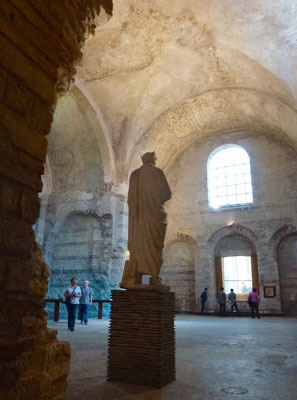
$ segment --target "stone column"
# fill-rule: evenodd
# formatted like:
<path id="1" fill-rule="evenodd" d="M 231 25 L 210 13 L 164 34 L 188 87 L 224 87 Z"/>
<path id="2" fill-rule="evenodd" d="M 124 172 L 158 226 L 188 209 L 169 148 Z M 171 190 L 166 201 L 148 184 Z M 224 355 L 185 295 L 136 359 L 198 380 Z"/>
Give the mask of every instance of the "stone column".
<path id="1" fill-rule="evenodd" d="M 94 29 L 95 11 L 99 12 L 101 0 L 85 0 L 77 3 L 67 0 L 48 2 L 37 0 L 33 2 L 28 0 L 13 0 L 0 3 L 0 44 L 1 48 L 0 71 L 0 248 L 0 283 L 2 289 L 0 295 L 0 399 L 56 399 L 61 396 L 66 387 L 66 380 L 69 367 L 70 349 L 68 343 L 58 342 L 55 331 L 46 328 L 47 316 L 44 310 L 44 297 L 47 291 L 47 280 L 49 276 L 49 267 L 43 262 L 41 250 L 36 243 L 32 225 L 36 223 L 39 213 L 39 203 L 38 194 L 42 189 L 41 177 L 47 149 L 47 142 L 45 137 L 49 132 L 52 120 L 57 93 L 62 94 L 70 85 L 74 72 L 73 63 L 81 57 L 80 48 L 88 32 Z M 103 1 L 110 11 L 111 1 Z"/>

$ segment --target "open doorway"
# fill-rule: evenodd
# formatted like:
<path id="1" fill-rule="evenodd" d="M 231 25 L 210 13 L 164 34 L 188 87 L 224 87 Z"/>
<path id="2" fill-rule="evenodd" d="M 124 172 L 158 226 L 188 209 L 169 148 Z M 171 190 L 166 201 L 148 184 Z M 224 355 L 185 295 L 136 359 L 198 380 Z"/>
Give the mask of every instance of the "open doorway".
<path id="1" fill-rule="evenodd" d="M 223 285 L 226 291 L 226 292 L 230 292 L 230 289 L 233 289 L 236 294 L 238 300 L 245 300 L 248 293 L 252 291 L 253 284 L 252 279 L 252 269 L 251 256 L 233 256 L 229 257 L 222 257 L 222 277 Z"/>
<path id="2" fill-rule="evenodd" d="M 253 288 L 259 288 L 258 268 L 257 257 L 255 247 L 251 240 L 243 235 L 237 234 L 229 235 L 221 239 L 218 243 L 215 250 L 215 267 L 216 287 L 218 292 L 220 287 L 224 287 L 226 292 L 229 294 L 231 287 L 237 295 L 237 300 L 243 302 L 245 307 L 248 295 Z"/>

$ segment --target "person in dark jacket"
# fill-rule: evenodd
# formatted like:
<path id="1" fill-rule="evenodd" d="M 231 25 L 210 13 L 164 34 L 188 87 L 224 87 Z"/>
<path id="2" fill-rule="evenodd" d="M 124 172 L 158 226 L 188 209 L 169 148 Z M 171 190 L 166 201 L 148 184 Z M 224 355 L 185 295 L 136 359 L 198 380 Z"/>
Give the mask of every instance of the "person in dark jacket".
<path id="1" fill-rule="evenodd" d="M 208 288 L 205 288 L 201 295 L 201 314 L 205 313 L 204 312 L 205 306 L 205 304 L 207 300 L 207 294 Z"/>
<path id="2" fill-rule="evenodd" d="M 231 316 L 234 316 L 234 314 L 233 312 L 235 307 L 236 313 L 236 315 L 239 316 L 239 310 L 237 304 L 236 298 L 236 294 L 235 294 L 233 289 L 230 289 L 230 292 L 228 296 L 230 306 L 231 310 Z"/>
<path id="3" fill-rule="evenodd" d="M 217 297 L 219 305 L 219 317 L 221 317 L 223 312 L 223 314 L 224 318 L 226 315 L 226 295 L 223 287 L 221 287 Z"/>

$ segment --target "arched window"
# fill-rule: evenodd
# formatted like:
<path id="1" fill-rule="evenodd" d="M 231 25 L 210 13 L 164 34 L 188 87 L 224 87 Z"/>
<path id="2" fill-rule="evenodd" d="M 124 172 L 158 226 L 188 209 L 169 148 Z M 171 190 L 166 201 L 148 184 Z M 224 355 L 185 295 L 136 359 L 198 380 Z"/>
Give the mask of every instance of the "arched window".
<path id="1" fill-rule="evenodd" d="M 209 206 L 213 209 L 226 208 L 233 208 L 251 205 L 253 203 L 252 184 L 251 180 L 250 159 L 248 154 L 242 147 L 235 145 L 225 145 L 215 150 L 210 156 L 208 160 L 207 170 Z"/>

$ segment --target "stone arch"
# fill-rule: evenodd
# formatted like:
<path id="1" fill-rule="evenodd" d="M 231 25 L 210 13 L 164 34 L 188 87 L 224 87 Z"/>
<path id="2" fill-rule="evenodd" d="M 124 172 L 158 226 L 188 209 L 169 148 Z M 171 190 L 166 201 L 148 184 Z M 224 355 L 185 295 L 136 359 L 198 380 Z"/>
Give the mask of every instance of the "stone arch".
<path id="1" fill-rule="evenodd" d="M 57 235 L 65 221 L 70 215 L 74 215 L 78 214 L 85 215 L 91 215 L 95 218 L 99 219 L 100 217 L 94 213 L 88 207 L 86 203 L 82 202 L 78 204 L 74 209 L 68 209 L 64 211 L 59 213 L 56 217 L 55 222 L 50 231 L 45 242 L 44 247 L 44 258 L 46 263 L 50 265 L 52 260 L 52 254 L 54 242 Z"/>
<path id="2" fill-rule="evenodd" d="M 273 265 L 277 271 L 278 277 L 279 296 L 280 298 L 282 311 L 290 315 L 296 315 L 297 313 L 296 303 L 297 297 L 297 264 L 293 265 L 296 261 L 297 237 L 297 228 L 293 225 L 284 225 L 273 234 L 269 242 L 270 256 Z"/>
<path id="3" fill-rule="evenodd" d="M 277 248 L 282 239 L 291 234 L 297 233 L 297 229 L 296 226 L 292 225 L 284 225 L 275 232 L 272 236 L 269 242 L 270 251 L 273 256 L 274 260 L 277 261 Z"/>
<path id="4" fill-rule="evenodd" d="M 6 280 L 6 289 L 5 297 L 10 306 L 7 310 L 1 310 L 1 317 L 6 321 L 2 344 L 7 356 L 4 360 L 3 381 L 9 382 L 2 392 L 3 398 L 39 398 L 43 396 L 51 399 L 62 395 L 66 387 L 70 353 L 68 342 L 58 342 L 55 331 L 49 334 L 46 326 L 47 316 L 44 310 L 44 299 L 47 289 L 47 282 L 49 271 L 40 254 L 40 248 L 36 243 L 32 227 L 37 221 L 39 214 L 39 203 L 38 194 L 42 189 L 41 177 L 47 149 L 47 142 L 45 137 L 49 132 L 57 97 L 65 93 L 72 82 L 75 71 L 74 65 L 81 57 L 81 49 L 85 40 L 95 29 L 97 16 L 102 5 L 110 15 L 112 10 L 112 3 L 108 0 L 87 0 L 75 3 L 66 1 L 33 4 L 29 2 L 7 3 L 1 17 L 5 33 L 2 37 L 3 58 L 1 56 L 1 124 L 5 133 L 1 148 L 4 152 L 1 185 L 1 227 L 4 233 L 1 242 L 3 257 L 2 262 L 8 267 L 11 263 L 10 258 L 13 253 L 15 260 L 11 276 L 17 276 L 22 266 L 26 272 L 18 282 Z M 7 332 L 17 332 L 14 337 L 7 337 Z M 7 25 L 8 13 L 13 20 Z M 45 362 L 40 362 L 40 354 L 44 355 Z"/>
<path id="5" fill-rule="evenodd" d="M 180 232 L 176 232 L 167 236 L 163 253 L 163 263 L 160 275 L 162 282 L 170 286 L 171 290 L 175 292 L 176 302 L 176 311 L 181 312 L 189 312 L 194 311 L 195 301 L 195 263 L 196 241 L 188 234 Z"/>
<path id="6" fill-rule="evenodd" d="M 256 252 L 259 248 L 258 238 L 256 234 L 248 228 L 242 225 L 236 224 L 232 224 L 232 225 L 224 227 L 221 228 L 211 235 L 212 236 L 208 239 L 207 246 L 209 253 L 210 254 L 214 254 L 214 251 L 216 246 L 221 239 L 227 236 L 234 235 L 241 235 L 249 239 L 250 241 L 254 246 L 256 250 Z"/>
<path id="7" fill-rule="evenodd" d="M 58 277 L 52 276 L 51 280 L 61 280 L 62 274 L 67 275 L 68 272 L 74 271 L 86 270 L 90 271 L 97 268 L 98 263 L 93 260 L 99 261 L 103 256 L 103 248 L 101 219 L 96 216 L 89 213 L 76 210 L 65 215 L 54 227 L 51 233 L 52 249 L 50 256 L 49 264 L 50 268 L 58 271 Z M 70 255 L 72 260 L 67 260 Z M 62 279 L 64 283 L 66 279 Z M 50 297 L 54 297 L 51 293 Z"/>
<path id="8" fill-rule="evenodd" d="M 199 94 L 195 97 L 189 99 L 175 107 L 164 112 L 143 134 L 131 151 L 127 171 L 131 171 L 137 167 L 140 155 L 147 151 L 155 151 L 160 160 L 159 167 L 163 169 L 169 167 L 174 161 L 186 148 L 204 135 L 210 135 L 214 138 L 223 133 L 249 130 L 283 138 L 295 147 L 297 120 L 297 113 L 290 103 L 280 98 L 256 89 L 244 87 L 226 87 L 213 90 L 208 90 Z M 161 140 L 163 131 L 166 136 L 166 140 Z M 286 121 L 291 120 L 291 125 Z M 277 113 L 278 118 L 274 118 Z"/>
<path id="9" fill-rule="evenodd" d="M 82 86 L 77 83 L 71 87 L 71 92 L 74 97 L 78 102 L 83 109 L 89 120 L 93 126 L 96 134 L 98 143 L 103 161 L 104 174 L 104 178 L 105 184 L 116 183 L 115 164 L 114 154 L 112 146 L 109 135 L 106 131 L 104 122 L 101 117 L 99 118 L 97 110 L 95 110 L 93 105 L 87 98 Z"/>
<path id="10" fill-rule="evenodd" d="M 58 217 L 59 222 L 69 213 L 77 209 L 83 212 L 89 212 L 85 202 L 96 213 L 101 213 L 103 204 L 109 203 L 105 208 L 105 213 L 113 211 L 114 205 L 107 198 L 115 178 L 114 170 L 110 153 L 100 124 L 92 107 L 79 89 L 73 86 L 67 95 L 60 99 L 57 105 L 50 134 L 48 138 L 49 146 L 45 168 L 45 174 L 42 178 L 44 183 L 43 190 L 40 196 L 41 209 L 39 218 L 36 225 L 36 234 L 39 244 L 46 244 L 45 258 L 47 263 L 51 261 L 49 249 L 52 243 L 51 236 L 56 234 L 52 222 Z"/>
<path id="11" fill-rule="evenodd" d="M 206 249 L 208 256 L 207 262 L 211 272 L 210 278 L 212 283 L 211 285 L 213 293 L 216 293 L 219 287 L 222 283 L 223 276 L 222 278 L 220 255 L 216 257 L 216 252 L 220 242 L 225 239 L 229 237 L 236 236 L 241 237 L 246 240 L 249 244 L 251 249 L 253 282 L 257 285 L 259 281 L 259 260 L 261 260 L 261 253 L 262 253 L 258 237 L 252 230 L 240 224 L 232 224 L 232 225 L 220 228 L 215 232 L 211 235 L 207 242 Z M 215 296 L 213 295 L 212 301 L 215 309 L 216 303 Z"/>
<path id="12" fill-rule="evenodd" d="M 196 246 L 197 246 L 197 243 L 195 239 L 186 233 L 180 232 L 176 232 L 166 236 L 164 244 L 164 246 L 166 246 L 177 241 L 181 241 L 188 242 Z"/>

